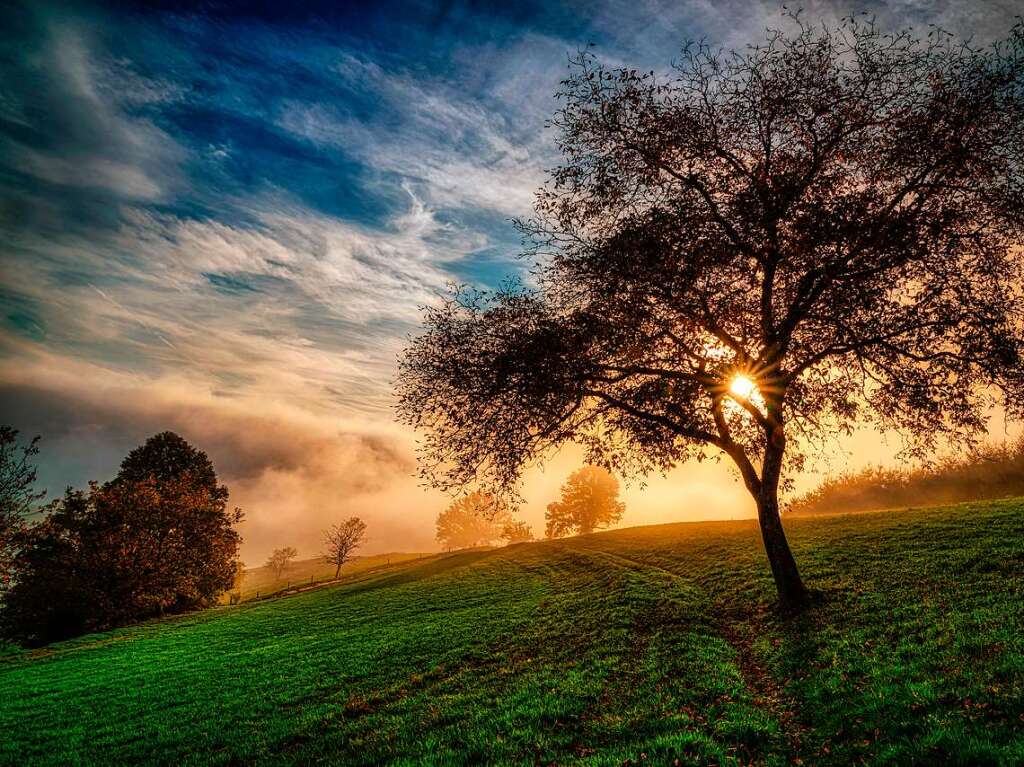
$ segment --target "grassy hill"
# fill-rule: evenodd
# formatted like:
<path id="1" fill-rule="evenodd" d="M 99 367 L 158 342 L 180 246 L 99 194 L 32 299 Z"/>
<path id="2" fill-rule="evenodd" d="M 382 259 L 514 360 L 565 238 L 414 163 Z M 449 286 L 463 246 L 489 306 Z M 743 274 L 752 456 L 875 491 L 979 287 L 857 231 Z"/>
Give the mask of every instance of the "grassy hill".
<path id="1" fill-rule="evenodd" d="M 240 590 L 243 601 L 295 587 L 300 587 L 334 579 L 335 567 L 320 557 L 291 562 L 278 578 L 269 566 L 246 569 Z M 432 556 L 426 553 L 392 552 L 383 554 L 356 557 L 344 566 L 342 573 L 344 578 L 400 567 L 410 561 Z M 222 601 L 228 602 L 226 593 Z"/>
<path id="2" fill-rule="evenodd" d="M 754 524 L 748 521 L 635 528 L 560 541 L 430 557 L 338 585 L 89 637 L 0 660 L 0 762 L 8 764 L 151 763 L 178 764 L 695 764 L 843 765 L 860 764 L 1024 765 L 1024 502 L 1004 501 L 892 513 L 789 520 L 792 542 L 808 582 L 821 593 L 812 609 L 798 619 L 782 620 L 770 607 L 774 594 Z"/>

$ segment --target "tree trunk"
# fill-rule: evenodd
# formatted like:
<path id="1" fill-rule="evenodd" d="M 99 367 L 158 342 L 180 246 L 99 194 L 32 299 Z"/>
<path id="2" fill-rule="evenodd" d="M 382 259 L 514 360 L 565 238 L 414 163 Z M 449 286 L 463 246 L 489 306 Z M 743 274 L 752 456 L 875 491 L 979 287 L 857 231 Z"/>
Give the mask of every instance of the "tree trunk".
<path id="1" fill-rule="evenodd" d="M 759 523 L 766 552 L 782 606 L 788 609 L 799 608 L 808 601 L 808 592 L 802 581 L 783 528 L 779 511 L 778 490 L 785 444 L 785 440 L 780 426 L 773 434 L 766 448 L 760 487 L 755 498 L 757 505 Z"/>
<path id="2" fill-rule="evenodd" d="M 783 529 L 779 512 L 777 493 L 767 494 L 763 492 L 757 500 L 758 518 L 764 545 L 781 603 L 785 608 L 795 608 L 807 603 L 808 593 L 803 583 Z"/>
<path id="3" fill-rule="evenodd" d="M 336 579 L 339 577 L 341 564 L 339 562 L 336 567 L 335 578 Z"/>

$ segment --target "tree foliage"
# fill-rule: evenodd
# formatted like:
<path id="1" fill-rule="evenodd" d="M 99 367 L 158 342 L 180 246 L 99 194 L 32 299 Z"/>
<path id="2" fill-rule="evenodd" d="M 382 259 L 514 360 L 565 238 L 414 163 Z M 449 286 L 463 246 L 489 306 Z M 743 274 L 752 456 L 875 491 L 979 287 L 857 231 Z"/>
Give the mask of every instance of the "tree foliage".
<path id="1" fill-rule="evenodd" d="M 894 467 L 869 466 L 857 471 L 842 472 L 828 477 L 817 487 L 792 499 L 787 505 L 787 512 L 796 514 L 837 513 L 912 506 L 952 504 L 966 501 L 1012 497 L 1024 495 L 1024 437 L 1020 437 L 1011 443 L 982 445 L 971 451 L 954 453 L 923 465 Z"/>
<path id="2" fill-rule="evenodd" d="M 123 624 L 169 611 L 175 612 L 207 606 L 234 583 L 240 538 L 233 526 L 242 520 L 241 510 L 227 508 L 227 489 L 218 484 L 207 455 L 180 440 L 173 462 L 164 462 L 165 451 L 147 451 L 148 443 L 131 455 L 149 456 L 104 485 L 92 483 L 87 491 L 68 490 L 62 498 L 51 505 L 46 518 L 19 534 L 21 571 L 3 606 L 2 627 L 6 634 L 29 643 L 42 643 Z M 166 434 L 153 438 L 167 445 Z"/>
<path id="3" fill-rule="evenodd" d="M 266 565 L 274 574 L 275 580 L 280 580 L 284 572 L 291 563 L 297 557 L 298 553 L 295 548 L 289 546 L 275 549 L 268 558 Z"/>
<path id="4" fill-rule="evenodd" d="M 213 465 L 206 453 L 195 448 L 179 435 L 166 430 L 151 437 L 142 445 L 132 450 L 121 463 L 119 472 L 113 483 L 138 482 L 153 479 L 158 483 L 173 481 L 188 474 L 192 485 L 206 488 L 214 495 L 227 495 L 227 489 L 219 485 Z"/>
<path id="5" fill-rule="evenodd" d="M 817 441 L 866 421 L 904 433 L 910 454 L 924 454 L 943 442 L 970 442 L 983 430 L 988 409 L 998 403 L 1012 419 L 1024 412 L 1024 273 L 1024 26 L 1014 26 L 1006 40 L 981 51 L 935 30 L 923 41 L 909 32 L 886 33 L 858 17 L 831 28 L 792 18 L 759 45 L 728 54 L 689 44 L 670 75 L 606 68 L 587 52 L 577 57 L 559 95 L 562 105 L 553 122 L 564 161 L 538 196 L 535 217 L 520 224 L 536 264 L 535 290 L 510 285 L 494 293 L 460 290 L 426 312 L 424 333 L 410 343 L 401 365 L 399 411 L 406 422 L 425 432 L 420 469 L 435 485 L 450 488 L 476 482 L 501 493 L 514 488 L 526 466 L 568 441 L 585 445 L 591 461 L 631 474 L 658 471 L 713 452 L 730 457 L 757 505 L 766 551 L 783 603 L 800 603 L 806 594 L 781 525 L 777 501 L 784 467 L 795 472 Z M 731 386 L 740 374 L 757 387 L 746 397 Z"/>
<path id="6" fill-rule="evenodd" d="M 454 549 L 488 545 L 501 538 L 504 526 L 512 521 L 508 508 L 501 500 L 490 494 L 479 492 L 474 492 L 458 498 L 451 503 L 448 508 L 438 515 L 436 523 L 436 538 L 442 545 Z"/>
<path id="7" fill-rule="evenodd" d="M 17 567 L 17 536 L 25 527 L 27 517 L 34 511 L 38 502 L 45 496 L 45 492 L 35 490 L 36 469 L 32 462 L 38 451 L 38 435 L 26 445 L 18 445 L 18 431 L 8 426 L 0 426 L 0 595 L 10 587 L 15 579 Z"/>
<path id="8" fill-rule="evenodd" d="M 597 466 L 585 466 L 572 474 L 562 488 L 560 500 L 547 505 L 545 537 L 556 538 L 575 533 L 588 534 L 597 529 L 614 525 L 620 520 L 625 508 L 624 504 L 618 500 L 619 482 L 607 469 Z"/>
<path id="9" fill-rule="evenodd" d="M 343 522 L 332 526 L 325 534 L 326 551 L 324 555 L 326 561 L 336 566 L 335 579 L 339 576 L 341 567 L 350 560 L 353 552 L 365 541 L 367 526 L 365 522 L 358 517 L 351 517 Z"/>
<path id="10" fill-rule="evenodd" d="M 513 520 L 505 523 L 502 528 L 500 537 L 509 544 L 527 542 L 534 540 L 534 536 L 531 526 L 521 520 Z"/>

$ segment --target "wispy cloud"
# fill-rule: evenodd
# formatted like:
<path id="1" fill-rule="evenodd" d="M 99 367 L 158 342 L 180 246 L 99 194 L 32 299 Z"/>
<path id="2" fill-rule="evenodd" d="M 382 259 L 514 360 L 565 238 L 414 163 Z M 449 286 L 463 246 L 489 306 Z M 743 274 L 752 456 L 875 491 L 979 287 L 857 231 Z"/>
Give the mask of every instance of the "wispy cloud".
<path id="1" fill-rule="evenodd" d="M 412 195 L 407 209 L 397 214 L 389 228 L 374 231 L 283 205 L 260 207 L 255 224 L 245 226 L 187 219 L 133 209 L 125 210 L 121 226 L 108 236 L 97 232 L 67 239 L 58 247 L 48 240 L 22 236 L 13 255 L 21 264 L 11 287 L 46 310 L 45 322 L 50 345 L 66 355 L 118 367 L 135 366 L 158 373 L 181 369 L 199 385 L 241 396 L 286 396 L 316 409 L 339 406 L 339 392 L 345 392 L 343 408 L 386 414 L 393 365 L 403 337 L 414 328 L 420 306 L 433 301 L 451 277 L 442 266 L 470 255 L 482 239 L 442 224 Z M 79 273 L 93 276 L 76 284 L 66 284 L 69 259 Z"/>
<path id="2" fill-rule="evenodd" d="M 236 14 L 230 6 L 199 4 L 190 11 L 107 11 L 98 6 L 37 3 L 30 8 L 0 9 L 0 58 L 7 67 L 0 94 L 0 420 L 51 437 L 46 473 L 56 486 L 110 473 L 120 455 L 153 430 L 176 427 L 209 449 L 249 514 L 250 553 L 270 546 L 282 530 L 293 530 L 311 547 L 324 515 L 343 510 L 374 515 L 390 546 L 426 546 L 441 498 L 418 490 L 409 474 L 412 436 L 393 427 L 389 411 L 396 355 L 419 319 L 419 306 L 433 302 L 449 280 L 492 284 L 517 269 L 518 237 L 507 220 L 530 212 L 533 194 L 558 157 L 546 126 L 568 55 L 592 41 L 606 62 L 665 69 L 686 39 L 706 38 L 712 45 L 743 46 L 781 20 L 777 3 L 697 0 L 602 0 L 596 3 L 538 3 L 511 13 L 470 4 L 359 8 L 334 3 L 315 18 L 289 3 Z M 1016 0 L 872 2 L 863 6 L 887 26 L 934 23 L 985 43 L 1007 30 Z M 690 501 L 702 516 L 729 515 L 741 496 L 709 491 L 721 477 L 686 468 L 666 480 L 664 493 L 630 496 L 635 521 L 651 521 Z M 566 454 L 555 473 L 532 475 L 534 522 L 576 455 Z M 839 2 L 816 0 L 803 8 L 807 17 L 835 19 L 847 11 Z"/>
<path id="3" fill-rule="evenodd" d="M 458 84 L 434 78 L 424 81 L 407 72 L 388 73 L 376 64 L 343 53 L 335 71 L 350 88 L 374 94 L 376 115 L 369 121 L 324 103 L 292 102 L 284 104 L 277 125 L 316 144 L 339 148 L 377 169 L 418 185 L 431 204 L 443 208 L 484 208 L 512 216 L 529 214 L 534 194 L 543 178 L 543 162 L 553 160 L 552 150 L 543 133 L 543 120 L 512 124 L 513 119 L 523 121 L 525 116 L 517 113 L 518 100 L 504 103 L 505 109 L 489 109 L 482 103 L 458 92 Z"/>
<path id="4" fill-rule="evenodd" d="M 165 198 L 178 181 L 177 167 L 185 152 L 179 144 L 145 116 L 131 113 L 138 106 L 169 102 L 180 95 L 180 88 L 131 73 L 124 63 L 96 57 L 90 46 L 89 34 L 73 23 L 49 21 L 43 31 L 44 41 L 37 55 L 21 61 L 20 78 L 12 81 L 3 103 L 33 130 L 6 136 L 2 151 L 13 169 L 51 185 L 100 190 L 119 199 L 154 201 Z"/>

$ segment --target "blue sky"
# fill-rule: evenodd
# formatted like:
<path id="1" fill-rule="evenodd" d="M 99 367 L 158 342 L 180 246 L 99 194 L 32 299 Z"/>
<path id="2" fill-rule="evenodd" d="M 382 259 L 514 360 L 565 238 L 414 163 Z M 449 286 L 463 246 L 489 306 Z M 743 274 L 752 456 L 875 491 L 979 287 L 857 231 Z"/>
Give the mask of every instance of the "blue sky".
<path id="1" fill-rule="evenodd" d="M 688 37 L 732 48 L 756 40 L 766 25 L 780 23 L 777 3 L 607 0 L 589 3 L 256 3 L 147 3 L 136 6 L 33 2 L 0 10 L 0 420 L 43 437 L 42 480 L 52 490 L 110 476 L 123 454 L 151 432 L 171 427 L 207 449 L 249 512 L 247 539 L 258 554 L 289 525 L 311 542 L 325 512 L 379 513 L 380 547 L 427 546 L 438 499 L 413 490 L 410 437 L 393 425 L 389 411 L 395 358 L 420 311 L 452 282 L 492 284 L 521 269 L 512 217 L 529 215 L 532 195 L 558 158 L 546 122 L 569 54 L 590 43 L 608 63 L 663 70 Z M 982 41 L 1006 31 L 1021 3 L 1008 0 L 963 4 L 915 0 L 892 4 L 807 3 L 804 12 L 829 21 L 850 10 L 874 10 L 885 25 L 935 23 Z"/>

